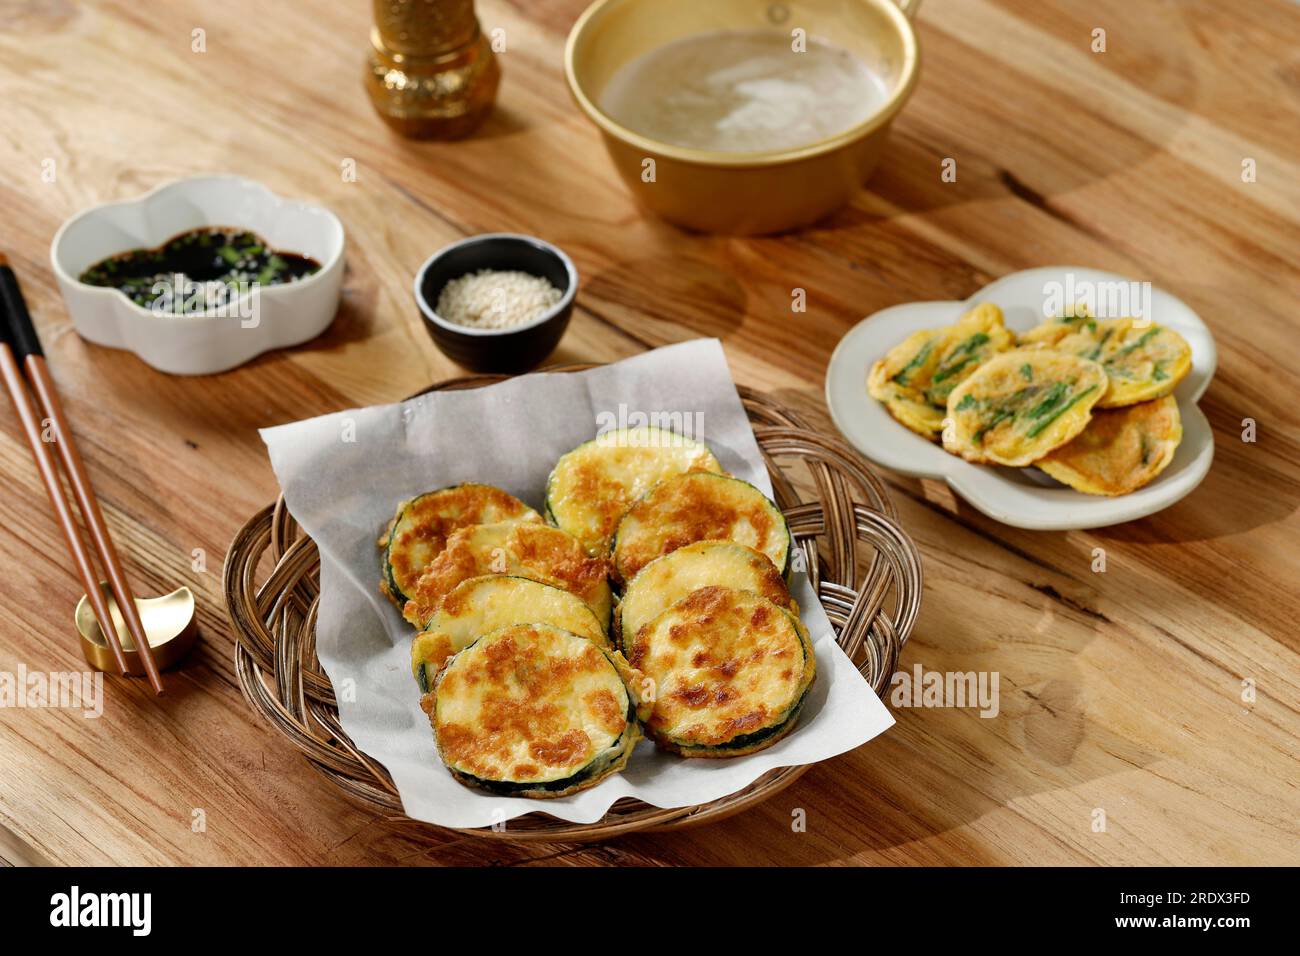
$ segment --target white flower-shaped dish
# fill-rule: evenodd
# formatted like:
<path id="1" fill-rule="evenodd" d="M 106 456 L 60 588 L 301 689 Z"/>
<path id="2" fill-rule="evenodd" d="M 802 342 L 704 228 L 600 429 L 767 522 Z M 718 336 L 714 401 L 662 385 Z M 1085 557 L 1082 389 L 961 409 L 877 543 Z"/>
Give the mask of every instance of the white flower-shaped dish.
<path id="1" fill-rule="evenodd" d="M 1048 287 L 1081 289 L 1087 284 L 1131 283 L 1115 274 L 1077 267 L 1046 267 L 1011 274 L 986 287 L 965 302 L 942 301 L 910 303 L 885 309 L 860 322 L 844 337 L 832 357 L 826 378 L 826 399 L 835 425 L 860 452 L 880 466 L 911 476 L 944 480 L 961 496 L 985 514 L 1007 525 L 1034 530 L 1074 530 L 1107 526 L 1144 517 L 1172 505 L 1192 491 L 1208 472 L 1214 454 L 1211 426 L 1196 404 L 1215 372 L 1218 355 L 1209 329 L 1189 306 L 1161 289 L 1151 288 L 1150 318 L 1179 332 L 1191 346 L 1194 368 L 1175 390 L 1185 434 L 1172 462 L 1152 483 L 1128 495 L 1109 497 L 1088 495 L 1066 487 L 1035 468 L 1014 469 L 968 463 L 901 425 L 865 389 L 870 366 L 913 331 L 949 325 L 976 302 L 993 302 L 1003 310 L 1008 328 L 1020 333 L 1043 321 Z"/>
<path id="2" fill-rule="evenodd" d="M 150 365 L 166 373 L 193 375 L 216 373 L 237 366 L 268 350 L 300 344 L 324 332 L 337 310 L 343 274 L 344 227 L 335 215 L 320 206 L 282 199 L 261 184 L 237 176 L 204 176 L 173 181 L 135 199 L 98 205 L 67 220 L 55 235 L 51 248 L 51 263 L 73 323 L 80 336 L 96 344 L 133 351 Z M 274 249 L 310 256 L 322 264 L 320 271 L 299 281 L 256 289 L 256 316 L 249 316 L 248 294 L 224 314 L 173 315 L 157 314 L 136 304 L 116 289 L 86 285 L 76 279 L 86 268 L 109 256 L 135 249 L 157 247 L 180 233 L 206 226 L 235 227 L 255 232 Z"/>

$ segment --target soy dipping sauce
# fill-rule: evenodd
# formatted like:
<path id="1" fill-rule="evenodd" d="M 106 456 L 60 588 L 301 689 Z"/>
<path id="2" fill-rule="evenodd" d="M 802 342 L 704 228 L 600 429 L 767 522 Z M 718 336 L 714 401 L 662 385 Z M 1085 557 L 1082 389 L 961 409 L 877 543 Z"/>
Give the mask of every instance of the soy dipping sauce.
<path id="1" fill-rule="evenodd" d="M 79 281 L 90 285 L 115 288 L 141 307 L 151 308 L 165 296 L 169 297 L 178 280 L 204 284 L 209 301 L 223 302 L 236 297 L 252 286 L 269 286 L 297 281 L 318 272 L 322 265 L 312 257 L 272 249 L 261 237 L 250 231 L 224 227 L 204 227 L 182 233 L 156 248 L 141 248 L 113 255 L 89 267 L 79 277 Z"/>

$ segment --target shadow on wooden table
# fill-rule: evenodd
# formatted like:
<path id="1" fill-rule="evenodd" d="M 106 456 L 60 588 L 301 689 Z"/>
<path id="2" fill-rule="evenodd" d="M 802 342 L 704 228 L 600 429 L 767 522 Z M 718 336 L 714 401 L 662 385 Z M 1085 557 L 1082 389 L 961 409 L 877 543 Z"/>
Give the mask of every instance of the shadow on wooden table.
<path id="1" fill-rule="evenodd" d="M 744 323 L 748 302 L 745 288 L 735 276 L 707 259 L 679 252 L 618 262 L 588 277 L 582 286 L 579 307 L 602 322 L 641 337 L 650 332 L 649 339 L 656 343 L 665 333 L 675 339 L 704 336 L 723 337 Z M 681 244 L 687 246 L 699 240 L 687 233 L 680 233 Z"/>
<path id="2" fill-rule="evenodd" d="M 1213 383 L 1200 403 L 1215 434 L 1215 460 L 1201 485 L 1181 501 L 1155 516 L 1095 532 L 1103 539 L 1138 544 L 1205 542 L 1234 536 L 1287 521 L 1300 507 L 1300 478 L 1287 463 L 1295 460 L 1300 453 L 1295 437 L 1274 430 L 1275 418 L 1265 417 L 1254 442 L 1242 441 L 1244 414 L 1231 408 L 1225 392 Z"/>

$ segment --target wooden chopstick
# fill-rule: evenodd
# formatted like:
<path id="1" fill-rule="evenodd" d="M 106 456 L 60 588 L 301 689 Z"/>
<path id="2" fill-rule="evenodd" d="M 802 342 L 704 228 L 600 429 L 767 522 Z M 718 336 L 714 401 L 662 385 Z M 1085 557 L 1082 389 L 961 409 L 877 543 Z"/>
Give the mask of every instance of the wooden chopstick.
<path id="1" fill-rule="evenodd" d="M 57 437 L 56 443 L 73 492 L 88 528 L 129 632 L 135 643 L 148 678 L 156 693 L 163 693 L 161 678 L 133 596 L 108 531 L 101 511 L 65 417 L 43 356 L 29 355 L 25 361 L 28 377 L 47 417 L 53 422 Z"/>
<path id="2" fill-rule="evenodd" d="M 46 488 L 98 621 L 121 672 L 125 675 L 127 667 L 120 640 L 54 466 L 54 460 L 41 437 L 41 429 L 16 360 L 21 357 L 29 379 L 44 410 L 55 431 L 55 442 L 71 488 L 87 525 L 121 613 L 155 693 L 161 694 L 164 687 L 133 597 L 48 370 L 39 341 L 16 279 L 5 256 L 0 252 L 0 303 L 4 309 L 5 343 L 0 358 L 7 387 L 18 411 Z"/>
<path id="3" fill-rule="evenodd" d="M 0 372 L 14 404 L 44 485 L 100 627 L 109 643 L 120 670 L 125 676 L 127 665 L 118 636 L 79 529 L 64 496 L 54 459 L 42 438 L 37 413 L 8 341 L 7 329 L 4 342 L 0 344 Z"/>

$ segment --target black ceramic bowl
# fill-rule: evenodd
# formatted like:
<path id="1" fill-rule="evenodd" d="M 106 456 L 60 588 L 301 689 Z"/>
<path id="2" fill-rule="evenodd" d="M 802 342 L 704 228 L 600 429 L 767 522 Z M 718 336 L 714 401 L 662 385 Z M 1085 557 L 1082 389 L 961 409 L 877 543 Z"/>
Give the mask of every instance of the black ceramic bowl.
<path id="1" fill-rule="evenodd" d="M 578 274 L 570 258 L 560 249 L 540 239 L 520 234 L 494 233 L 471 237 L 447 246 L 429 258 L 415 275 L 414 293 L 425 327 L 436 346 L 456 363 L 476 372 L 514 373 L 527 371 L 539 365 L 555 348 L 566 329 L 571 315 L 578 283 Z M 484 269 L 497 271 L 514 270 L 545 278 L 563 294 L 558 304 L 530 322 L 504 329 L 480 329 L 454 324 L 438 315 L 434 308 L 447 281 Z"/>

